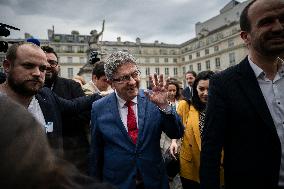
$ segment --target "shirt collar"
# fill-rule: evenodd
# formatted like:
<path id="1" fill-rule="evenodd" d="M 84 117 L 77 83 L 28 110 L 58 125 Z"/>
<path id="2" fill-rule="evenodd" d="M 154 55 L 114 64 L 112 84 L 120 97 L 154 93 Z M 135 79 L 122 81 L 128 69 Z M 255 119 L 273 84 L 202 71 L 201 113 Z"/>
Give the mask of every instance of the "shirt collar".
<path id="1" fill-rule="evenodd" d="M 256 77 L 257 78 L 263 77 L 265 74 L 263 70 L 254 63 L 253 62 L 250 57 L 251 56 L 248 56 L 248 60 L 250 65 L 253 70 Z"/>
<path id="2" fill-rule="evenodd" d="M 124 108 L 125 106 L 126 101 L 118 96 L 117 92 L 115 89 L 115 93 L 118 100 L 119 108 Z M 135 98 L 131 100 L 134 104 L 137 104 L 137 95 Z"/>
<path id="3" fill-rule="evenodd" d="M 261 78 L 265 76 L 265 74 L 263 70 L 259 67 L 251 60 L 250 56 L 248 56 L 248 59 L 249 63 L 255 74 L 256 78 Z M 277 71 L 281 77 L 284 77 L 284 64 L 283 60 L 279 59 L 279 62 L 278 71 Z"/>

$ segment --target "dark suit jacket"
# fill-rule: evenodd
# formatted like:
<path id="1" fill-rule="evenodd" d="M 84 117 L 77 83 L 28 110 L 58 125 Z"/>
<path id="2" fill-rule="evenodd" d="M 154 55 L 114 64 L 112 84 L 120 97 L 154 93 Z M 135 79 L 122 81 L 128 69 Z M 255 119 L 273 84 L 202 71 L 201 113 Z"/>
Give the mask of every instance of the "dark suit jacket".
<path id="1" fill-rule="evenodd" d="M 183 97 L 185 97 L 188 102 L 191 98 L 192 96 L 192 94 L 191 89 L 187 86 L 182 92 Z"/>
<path id="2" fill-rule="evenodd" d="M 241 63 L 215 75 L 210 81 L 209 97 L 204 131 L 204 135 L 202 143 L 201 159 L 200 176 L 202 189 L 219 189 L 219 169 L 222 146 L 224 150 L 225 187 L 227 189 L 243 189 L 247 188 L 262 189 L 262 188 L 271 189 L 276 188 L 278 181 L 281 158 L 281 144 L 272 118 L 254 73 L 250 66 L 247 57 Z"/>
<path id="3" fill-rule="evenodd" d="M 91 170 L 91 175 L 110 183 L 122 189 L 135 188 L 135 176 L 138 169 L 140 172 L 146 188 L 164 189 L 168 188 L 168 179 L 166 175 L 160 148 L 160 137 L 163 130 L 170 138 L 178 138 L 182 137 L 183 131 L 183 126 L 180 119 L 175 111 L 172 111 L 172 114 L 167 115 L 161 112 L 156 105 L 149 101 L 147 97 L 145 97 L 143 91 L 140 91 L 138 97 L 138 125 L 139 131 L 136 145 L 133 143 L 126 130 L 120 117 L 115 92 L 94 103 L 92 108 L 91 127 L 92 136 L 91 149 L 91 162 L 90 166 Z"/>
<path id="4" fill-rule="evenodd" d="M 40 90 L 36 96 L 44 116 L 46 122 L 53 122 L 53 132 L 47 134 L 48 139 L 51 146 L 54 150 L 57 155 L 62 156 L 63 154 L 62 131 L 62 119 L 61 114 L 63 113 L 70 116 L 76 115 L 83 111 L 90 110 L 91 108 L 91 104 L 96 100 L 100 98 L 100 96 L 96 94 L 86 97 L 81 97 L 71 100 L 66 100 L 57 96 L 57 95 L 48 88 L 45 87 Z"/>

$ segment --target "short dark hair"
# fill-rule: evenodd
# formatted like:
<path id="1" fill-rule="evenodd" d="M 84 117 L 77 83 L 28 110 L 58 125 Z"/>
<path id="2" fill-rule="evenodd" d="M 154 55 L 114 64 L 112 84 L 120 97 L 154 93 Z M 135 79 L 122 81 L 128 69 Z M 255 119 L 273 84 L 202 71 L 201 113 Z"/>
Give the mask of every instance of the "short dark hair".
<path id="1" fill-rule="evenodd" d="M 98 79 L 103 76 L 105 76 L 104 66 L 105 62 L 103 61 L 98 61 L 100 62 L 96 62 L 92 71 L 92 75 L 95 75 Z"/>
<path id="2" fill-rule="evenodd" d="M 197 75 L 195 71 L 187 71 L 185 75 L 190 74 L 191 74 L 196 78 Z"/>
<path id="3" fill-rule="evenodd" d="M 206 104 L 202 103 L 198 95 L 197 88 L 197 86 L 200 80 L 210 80 L 211 78 L 215 73 L 213 71 L 209 71 L 209 70 L 207 71 L 203 71 L 198 74 L 194 82 L 192 87 L 193 91 L 192 101 L 191 101 L 193 106 L 196 110 L 200 112 L 201 111 L 202 111 L 206 108 Z"/>
<path id="4" fill-rule="evenodd" d="M 240 16 L 240 27 L 242 31 L 250 32 L 251 28 L 251 23 L 248 17 L 248 11 L 251 6 L 255 1 L 256 3 L 256 0 L 252 0 L 243 10 Z"/>
<path id="5" fill-rule="evenodd" d="M 6 59 L 12 62 L 12 66 L 13 65 L 15 60 L 16 60 L 17 56 L 17 51 L 20 46 L 25 45 L 30 45 L 37 48 L 41 48 L 39 47 L 35 44 L 30 42 L 18 42 L 20 43 L 15 43 L 9 47 L 6 53 Z"/>
<path id="6" fill-rule="evenodd" d="M 58 55 L 57 54 L 52 47 L 48 46 L 41 46 L 41 48 L 44 52 L 49 53 L 53 53 L 56 57 L 58 60 Z"/>

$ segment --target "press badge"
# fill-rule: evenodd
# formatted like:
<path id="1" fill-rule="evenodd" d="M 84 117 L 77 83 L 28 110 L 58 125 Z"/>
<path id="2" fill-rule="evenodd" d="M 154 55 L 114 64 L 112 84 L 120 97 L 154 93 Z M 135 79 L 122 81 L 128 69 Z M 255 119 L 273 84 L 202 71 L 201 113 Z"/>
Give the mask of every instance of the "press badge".
<path id="1" fill-rule="evenodd" d="M 47 122 L 45 125 L 45 129 L 46 133 L 54 132 L 53 131 L 53 122 Z"/>

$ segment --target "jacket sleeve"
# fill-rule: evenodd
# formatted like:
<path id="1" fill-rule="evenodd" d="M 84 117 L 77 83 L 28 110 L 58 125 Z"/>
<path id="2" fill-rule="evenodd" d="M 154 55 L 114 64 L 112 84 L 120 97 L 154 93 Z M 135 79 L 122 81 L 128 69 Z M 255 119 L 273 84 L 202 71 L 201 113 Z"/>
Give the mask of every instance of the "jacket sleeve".
<path id="1" fill-rule="evenodd" d="M 54 93 L 52 93 L 53 96 L 61 111 L 61 113 L 72 115 L 75 115 L 81 113 L 82 111 L 86 111 L 91 110 L 92 104 L 95 101 L 101 98 L 101 96 L 100 95 L 96 93 L 90 96 L 86 96 L 75 98 L 71 100 L 67 100 L 62 98 L 58 96 Z"/>
<path id="2" fill-rule="evenodd" d="M 162 128 L 163 132 L 165 132 L 168 137 L 172 139 L 178 139 L 182 137 L 184 132 L 184 127 L 179 116 L 178 115 L 175 109 L 176 108 L 171 107 L 171 113 L 169 114 L 167 114 L 161 111 L 162 121 Z"/>
<path id="3" fill-rule="evenodd" d="M 210 85 L 205 123 L 203 134 L 201 152 L 200 178 L 201 189 L 220 189 L 220 169 L 221 153 L 224 141 L 224 132 L 226 121 L 226 109 L 224 97 L 225 95 L 224 87 L 220 82 L 220 78 L 218 83 L 217 77 L 210 79 Z"/>
<path id="4" fill-rule="evenodd" d="M 104 149 L 103 139 L 98 127 L 97 123 L 97 113 L 96 109 L 97 109 L 94 102 L 91 113 L 91 140 L 90 159 L 90 175 L 95 178 L 101 181 L 102 181 L 103 176 L 102 176 L 103 156 L 103 147 Z"/>

